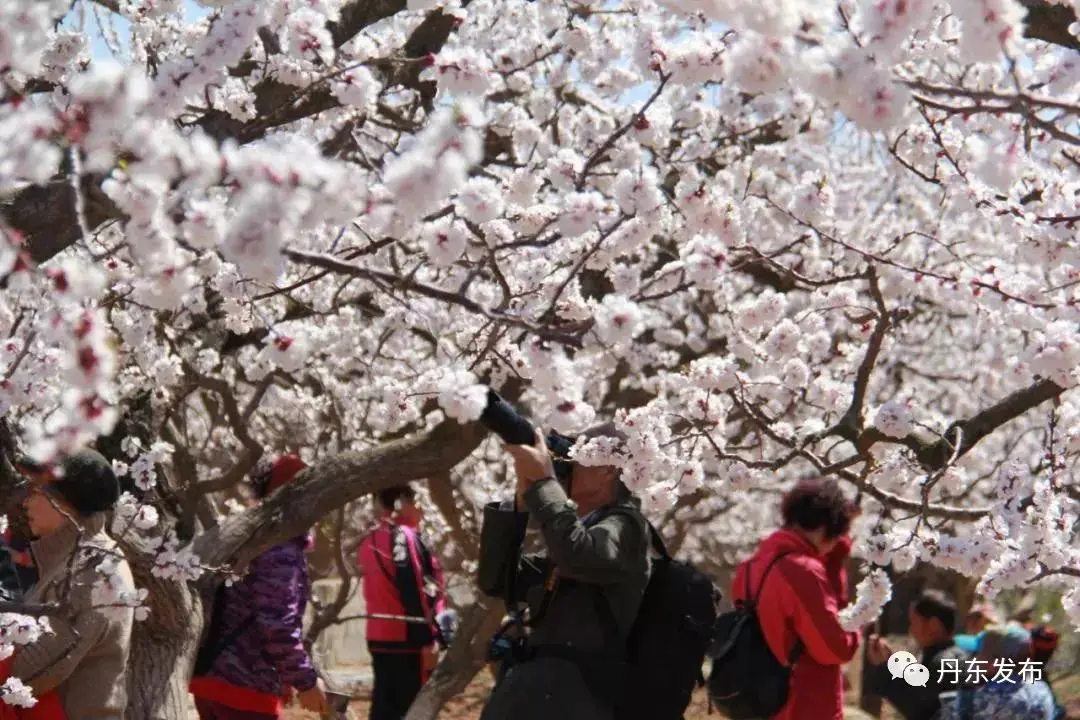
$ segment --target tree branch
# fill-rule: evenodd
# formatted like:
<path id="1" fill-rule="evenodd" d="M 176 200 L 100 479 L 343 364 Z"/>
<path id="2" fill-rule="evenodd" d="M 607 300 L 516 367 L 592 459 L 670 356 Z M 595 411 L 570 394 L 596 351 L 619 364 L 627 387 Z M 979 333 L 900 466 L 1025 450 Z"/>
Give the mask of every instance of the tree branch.
<path id="1" fill-rule="evenodd" d="M 327 606 L 318 608 L 305 637 L 308 644 L 313 645 L 322 633 L 335 622 L 352 597 L 354 588 L 354 577 L 346 560 L 343 536 L 346 525 L 345 507 L 341 506 L 336 512 L 332 529 L 331 550 L 335 567 L 341 582 L 335 597 Z"/>
<path id="2" fill-rule="evenodd" d="M 224 380 L 201 375 L 189 364 L 184 361 L 184 369 L 188 376 L 192 378 L 198 386 L 219 396 L 228 421 L 235 437 L 240 441 L 247 451 L 257 456 L 262 454 L 263 447 L 251 436 L 232 390 Z"/>
<path id="3" fill-rule="evenodd" d="M 637 112 L 633 114 L 629 120 L 610 134 L 607 138 L 587 159 L 577 180 L 576 187 L 579 192 L 583 190 L 587 181 L 590 171 L 598 164 L 606 159 L 606 153 L 612 149 L 617 141 L 623 136 L 636 124 L 645 120 L 645 115 L 648 110 L 662 94 L 671 76 L 661 74 L 659 83 L 654 91 Z"/>
<path id="4" fill-rule="evenodd" d="M 1040 40 L 1074 50 L 1080 50 L 1080 40 L 1069 32 L 1069 26 L 1078 20 L 1075 11 L 1067 5 L 1049 2 L 1045 0 L 1018 0 L 1029 11 L 1025 20 L 1024 37 Z"/>
<path id="5" fill-rule="evenodd" d="M 478 556 L 477 539 L 466 530 L 462 522 L 460 513 L 454 501 L 453 485 L 450 470 L 429 477 L 428 486 L 431 499 L 449 527 L 450 535 L 464 557 L 471 561 L 475 561 Z"/>
<path id="6" fill-rule="evenodd" d="M 75 197 L 67 173 L 60 172 L 43 185 L 29 186 L 5 198 L 0 198 L 0 215 L 8 224 L 22 233 L 31 258 L 38 263 L 45 262 L 76 242 L 81 236 L 75 205 Z M 221 140 L 232 137 L 242 145 L 262 138 L 269 129 L 311 117 L 341 105 L 325 88 L 302 91 L 267 78 L 255 87 L 257 118 L 246 122 L 238 121 L 222 111 L 211 110 L 196 123 L 212 137 Z M 405 9 L 406 0 L 355 0 L 342 8 L 340 21 L 330 27 L 336 46 L 340 47 L 362 30 Z M 454 28 L 453 17 L 440 10 L 433 11 L 406 41 L 403 52 L 409 58 L 423 57 L 427 52 L 438 52 Z M 105 175 L 87 175 L 82 178 L 86 224 L 92 230 L 109 220 L 124 218 L 123 212 L 100 190 Z M 399 73 L 387 82 L 402 84 L 419 75 L 417 70 L 414 74 Z"/>
<path id="7" fill-rule="evenodd" d="M 1040 379 L 1030 386 L 1011 394 L 997 403 L 966 420 L 955 422 L 935 442 L 922 444 L 917 454 L 919 462 L 925 467 L 932 469 L 940 469 L 947 464 L 954 451 L 953 445 L 949 438 L 954 437 L 956 429 L 962 431 L 962 435 L 957 452 L 957 458 L 961 457 L 973 448 L 977 443 L 1000 427 L 1041 404 L 1062 394 L 1067 389 L 1048 379 Z"/>
<path id="8" fill-rule="evenodd" d="M 955 421 L 938 437 L 928 439 L 915 433 L 899 438 L 888 437 L 875 427 L 868 428 L 859 435 L 855 443 L 862 453 L 878 442 L 904 445 L 914 452 L 919 463 L 929 472 L 946 468 L 955 452 L 957 460 L 967 453 L 980 441 L 1005 424 L 1043 403 L 1064 393 L 1067 389 L 1047 379 L 1040 379 L 1028 387 L 1017 391 L 968 419 Z M 954 445 L 958 432 L 960 437 L 958 446 Z"/>
<path id="9" fill-rule="evenodd" d="M 195 542 L 194 550 L 206 565 L 217 566 L 231 562 L 241 568 L 267 548 L 306 531 L 326 514 L 362 496 L 398 483 L 423 479 L 448 470 L 468 456 L 486 436 L 486 430 L 476 424 L 463 425 L 453 421 L 445 421 L 432 430 L 400 440 L 386 443 L 360 452 L 345 453 L 328 458 L 301 472 L 296 479 L 258 505 L 226 520 L 218 527 L 201 535 Z"/>
<path id="10" fill-rule="evenodd" d="M 527 330 L 547 339 L 555 340 L 574 347 L 580 347 L 581 341 L 578 335 L 563 328 L 555 328 L 534 322 L 524 317 L 501 311 L 487 308 L 472 300 L 463 294 L 451 292 L 404 277 L 344 262 L 330 255 L 287 249 L 283 254 L 291 260 L 347 275 L 362 278 L 381 286 L 397 287 L 406 292 L 410 292 L 457 306 L 491 320 Z"/>
<path id="11" fill-rule="evenodd" d="M 868 344 L 866 353 L 856 375 L 851 404 L 838 424 L 837 433 L 844 437 L 857 434 L 862 428 L 864 420 L 863 410 L 870 379 L 886 334 L 891 326 L 890 316 L 880 289 L 875 266 L 871 264 L 867 272 L 870 291 L 878 311 L 878 316 Z"/>
<path id="12" fill-rule="evenodd" d="M 63 610 L 59 605 L 53 604 L 27 603 L 21 602 L 0 601 L 0 613 L 13 613 L 17 614 L 37 617 L 44 616 L 59 616 L 64 614 Z"/>

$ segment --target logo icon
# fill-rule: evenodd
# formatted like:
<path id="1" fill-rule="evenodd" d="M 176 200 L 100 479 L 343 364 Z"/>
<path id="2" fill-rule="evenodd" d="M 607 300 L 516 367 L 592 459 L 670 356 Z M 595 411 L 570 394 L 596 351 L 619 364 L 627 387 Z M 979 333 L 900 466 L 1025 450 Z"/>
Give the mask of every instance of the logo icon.
<path id="1" fill-rule="evenodd" d="M 917 658 L 910 652 L 901 650 L 893 653 L 886 663 L 892 679 L 902 678 L 910 687 L 925 687 L 928 682 L 930 673 L 927 667 L 917 662 Z"/>
<path id="2" fill-rule="evenodd" d="M 910 686 L 917 687 L 925 687 L 928 682 L 930 674 L 929 670 L 925 665 L 918 663 L 913 663 L 906 667 L 903 674 L 903 678 Z"/>

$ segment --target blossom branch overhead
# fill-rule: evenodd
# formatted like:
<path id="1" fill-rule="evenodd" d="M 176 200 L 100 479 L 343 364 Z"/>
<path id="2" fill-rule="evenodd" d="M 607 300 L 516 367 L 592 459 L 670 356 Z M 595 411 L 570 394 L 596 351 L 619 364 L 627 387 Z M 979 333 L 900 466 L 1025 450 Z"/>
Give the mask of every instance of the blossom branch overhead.
<path id="1" fill-rule="evenodd" d="M 167 595 L 176 580 L 211 582 L 206 569 L 238 561 L 391 479 L 390 464 L 405 462 L 409 478 L 443 477 L 462 462 L 463 496 L 477 502 L 503 493 L 503 468 L 474 425 L 490 387 L 522 389 L 517 399 L 540 426 L 571 434 L 602 421 L 616 422 L 631 440 L 625 453 L 597 443 L 575 449 L 583 463 L 617 463 L 649 512 L 678 524 L 684 547 L 725 555 L 774 519 L 763 511 L 797 477 L 833 474 L 890 525 L 859 524 L 857 551 L 877 564 L 932 562 L 982 578 L 991 590 L 1023 584 L 1016 557 L 1036 557 L 1049 570 L 1073 567 L 1067 541 L 1078 504 L 1059 474 L 1080 450 L 1078 307 L 1080 284 L 1075 121 L 1080 107 L 1073 8 L 1034 0 L 951 3 L 645 0 L 629 8 L 504 0 L 254 1 L 210 3 L 195 17 L 182 2 L 97 3 L 132 25 L 131 40 L 107 69 L 63 22 L 71 3 L 15 1 L 24 23 L 0 22 L 0 276 L 0 402 L 23 447 L 48 460 L 112 431 L 137 406 L 150 417 L 142 443 L 113 453 L 131 486 L 118 528 L 142 549 L 147 586 Z M 264 450 L 300 452 L 312 468 L 294 489 L 259 508 L 218 517 L 214 507 Z M 873 614 L 889 588 L 877 579 L 864 584 L 857 616 Z M 1045 463 L 1043 406 L 1055 402 L 1054 463 Z"/>

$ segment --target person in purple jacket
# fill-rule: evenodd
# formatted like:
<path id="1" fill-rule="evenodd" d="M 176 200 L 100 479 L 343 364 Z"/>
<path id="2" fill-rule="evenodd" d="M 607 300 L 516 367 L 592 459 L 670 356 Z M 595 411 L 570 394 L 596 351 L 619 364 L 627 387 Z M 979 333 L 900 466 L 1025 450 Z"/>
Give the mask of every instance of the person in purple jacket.
<path id="1" fill-rule="evenodd" d="M 255 559 L 243 581 L 219 588 L 203 645 L 200 649 L 190 687 L 201 720 L 253 720 L 278 717 L 290 694 L 295 691 L 302 707 L 321 714 L 326 706 L 325 692 L 303 641 L 302 623 L 310 592 L 308 567 L 305 555 L 311 542 L 310 535 L 302 535 L 271 548 Z M 249 476 L 254 494 L 259 501 L 290 481 L 307 466 L 293 454 L 262 461 Z"/>

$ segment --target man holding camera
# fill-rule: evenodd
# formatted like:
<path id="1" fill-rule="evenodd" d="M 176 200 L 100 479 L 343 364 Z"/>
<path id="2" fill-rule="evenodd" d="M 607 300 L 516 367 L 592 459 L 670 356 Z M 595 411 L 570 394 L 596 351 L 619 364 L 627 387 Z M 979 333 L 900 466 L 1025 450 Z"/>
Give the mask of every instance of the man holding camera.
<path id="1" fill-rule="evenodd" d="M 614 699 L 623 685 L 624 647 L 649 579 L 649 531 L 638 502 L 618 478 L 616 467 L 590 467 L 553 459 L 542 433 L 536 431 L 534 445 L 506 445 L 514 460 L 517 479 L 515 499 L 485 507 L 478 574 L 480 588 L 488 595 L 503 598 L 515 619 L 507 629 L 518 637 L 499 645 L 508 633 L 501 630 L 492 647 L 504 647 L 501 676 L 480 720 L 550 720 L 601 720 L 612 717 Z M 521 543 L 529 520 L 539 529 L 547 553 L 522 558 Z M 584 436 L 620 439 L 615 431 L 607 427 Z M 528 620 L 514 611 L 522 601 L 528 606 Z"/>

